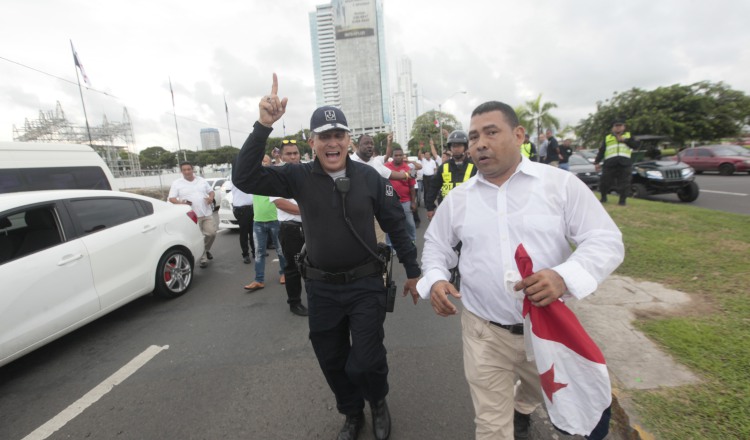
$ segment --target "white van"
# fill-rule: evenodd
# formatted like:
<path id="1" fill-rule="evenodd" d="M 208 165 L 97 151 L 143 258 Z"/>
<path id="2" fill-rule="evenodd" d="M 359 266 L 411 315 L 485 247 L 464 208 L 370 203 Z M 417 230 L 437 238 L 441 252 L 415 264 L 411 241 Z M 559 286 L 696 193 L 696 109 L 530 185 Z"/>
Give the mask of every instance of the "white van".
<path id="1" fill-rule="evenodd" d="M 85 189 L 118 190 L 113 175 L 102 158 L 90 146 L 75 144 L 9 142 L 0 142 L 0 194 L 27 191 L 35 191 L 61 189 Z"/>

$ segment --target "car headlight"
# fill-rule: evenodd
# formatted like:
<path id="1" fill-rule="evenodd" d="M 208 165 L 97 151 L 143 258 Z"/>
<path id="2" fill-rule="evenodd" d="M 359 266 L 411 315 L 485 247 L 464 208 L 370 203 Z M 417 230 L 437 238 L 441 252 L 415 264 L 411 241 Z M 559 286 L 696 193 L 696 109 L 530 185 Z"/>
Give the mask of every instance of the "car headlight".
<path id="1" fill-rule="evenodd" d="M 661 171 L 655 170 L 647 170 L 642 168 L 638 168 L 636 169 L 639 175 L 648 179 L 661 180 L 663 180 L 663 175 Z"/>
<path id="2" fill-rule="evenodd" d="M 220 206 L 223 209 L 231 209 L 231 205 L 230 205 L 228 200 L 226 199 L 222 199 Z"/>
<path id="3" fill-rule="evenodd" d="M 694 174 L 694 170 L 692 167 L 688 167 L 681 170 L 681 176 L 684 178 L 688 178 L 693 176 Z"/>

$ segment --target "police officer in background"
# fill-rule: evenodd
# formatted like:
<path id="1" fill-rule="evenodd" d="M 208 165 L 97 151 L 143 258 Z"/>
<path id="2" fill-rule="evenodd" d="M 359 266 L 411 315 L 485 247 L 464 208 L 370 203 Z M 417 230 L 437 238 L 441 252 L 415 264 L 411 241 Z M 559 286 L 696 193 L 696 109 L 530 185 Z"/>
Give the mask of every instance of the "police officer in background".
<path id="1" fill-rule="evenodd" d="M 600 148 L 595 161 L 597 171 L 601 169 L 602 173 L 600 184 L 601 202 L 606 204 L 609 191 L 613 188 L 619 193 L 619 206 L 625 206 L 627 197 L 629 193 L 632 174 L 632 161 L 631 156 L 632 150 L 636 145 L 630 133 L 625 131 L 625 120 L 618 119 L 613 122 L 612 133 L 606 136 Z M 599 165 L 603 159 L 603 166 Z"/>
<path id="2" fill-rule="evenodd" d="M 364 423 L 364 399 L 370 402 L 375 439 L 389 438 L 391 421 L 386 401 L 388 366 L 383 342 L 386 307 L 386 290 L 383 279 L 383 266 L 377 256 L 373 216 L 389 235 L 400 261 L 404 265 L 408 279 L 404 286 L 404 295 L 411 293 L 416 302 L 416 282 L 421 273 L 417 261 L 417 250 L 406 233 L 404 212 L 391 185 L 369 166 L 352 161 L 347 154 L 350 136 L 345 116 L 339 109 L 328 106 L 316 109 L 311 118 L 309 143 L 317 154 L 313 163 L 287 164 L 282 167 L 262 167 L 261 162 L 267 139 L 274 123 L 284 115 L 287 99 L 277 97 L 278 81 L 274 73 L 271 93 L 263 97 L 259 105 L 260 117 L 242 148 L 233 175 L 233 181 L 242 191 L 295 199 L 299 207 L 305 233 L 307 257 L 302 268 L 308 297 L 310 340 L 324 375 L 336 398 L 338 411 L 347 417 L 338 436 L 339 440 L 356 439 Z"/>
<path id="3" fill-rule="evenodd" d="M 451 151 L 451 159 L 445 162 L 440 166 L 425 193 L 425 204 L 428 219 L 432 219 L 436 206 L 435 199 L 441 200 L 454 188 L 476 174 L 477 170 L 466 154 L 468 146 L 468 137 L 464 131 L 456 130 L 448 135 L 447 144 Z"/>
<path id="4" fill-rule="evenodd" d="M 536 149 L 535 145 L 531 142 L 528 133 L 525 136 L 524 142 L 521 146 L 521 152 L 523 156 L 530 159 L 530 160 L 535 162 L 539 160 Z"/>

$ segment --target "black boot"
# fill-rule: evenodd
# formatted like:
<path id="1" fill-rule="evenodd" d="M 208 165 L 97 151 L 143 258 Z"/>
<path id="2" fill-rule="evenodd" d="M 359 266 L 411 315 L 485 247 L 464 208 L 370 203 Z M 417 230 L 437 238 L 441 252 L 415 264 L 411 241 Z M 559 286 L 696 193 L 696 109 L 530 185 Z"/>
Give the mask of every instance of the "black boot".
<path id="1" fill-rule="evenodd" d="M 347 415 L 345 422 L 338 435 L 337 440 L 357 440 L 359 433 L 364 425 L 364 413 L 360 412 L 359 414 L 353 415 Z"/>
<path id="2" fill-rule="evenodd" d="M 514 440 L 525 440 L 529 439 L 530 418 L 530 414 L 523 414 L 519 412 L 514 410 Z"/>
<path id="3" fill-rule="evenodd" d="M 391 419 L 387 404 L 385 399 L 378 402 L 370 404 L 371 408 L 372 416 L 373 431 L 377 440 L 386 440 L 390 437 Z"/>

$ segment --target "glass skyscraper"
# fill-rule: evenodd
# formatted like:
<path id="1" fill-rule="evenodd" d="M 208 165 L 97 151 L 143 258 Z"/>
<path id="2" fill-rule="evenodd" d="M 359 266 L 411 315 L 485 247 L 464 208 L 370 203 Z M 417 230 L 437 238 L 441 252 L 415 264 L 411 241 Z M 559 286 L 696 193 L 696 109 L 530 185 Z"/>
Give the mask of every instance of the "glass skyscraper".
<path id="1" fill-rule="evenodd" d="M 340 107 L 346 115 L 350 127 L 356 134 L 388 131 L 391 120 L 391 109 L 385 46 L 382 6 L 382 0 L 332 0 L 330 4 L 318 6 L 310 15 L 311 36 L 316 86 L 317 105 L 332 105 Z"/>

